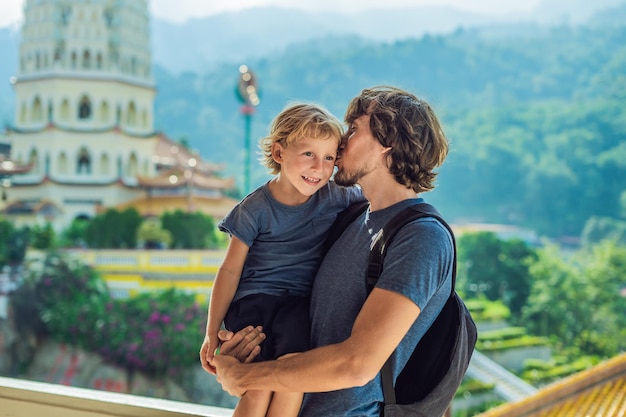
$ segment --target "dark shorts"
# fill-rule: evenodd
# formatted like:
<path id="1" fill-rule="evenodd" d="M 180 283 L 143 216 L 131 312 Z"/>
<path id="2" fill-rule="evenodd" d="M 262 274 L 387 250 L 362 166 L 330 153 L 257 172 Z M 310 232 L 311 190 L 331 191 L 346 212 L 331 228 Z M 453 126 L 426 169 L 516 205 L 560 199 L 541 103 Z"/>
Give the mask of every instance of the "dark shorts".
<path id="1" fill-rule="evenodd" d="M 231 331 L 236 332 L 250 325 L 255 326 L 262 326 L 267 337 L 261 345 L 261 353 L 254 361 L 263 361 L 275 359 L 285 354 L 303 352 L 310 349 L 310 336 L 309 299 L 305 297 L 289 295 L 274 296 L 263 294 L 254 294 L 242 298 L 231 304 L 226 314 L 224 321 L 226 329 Z"/>

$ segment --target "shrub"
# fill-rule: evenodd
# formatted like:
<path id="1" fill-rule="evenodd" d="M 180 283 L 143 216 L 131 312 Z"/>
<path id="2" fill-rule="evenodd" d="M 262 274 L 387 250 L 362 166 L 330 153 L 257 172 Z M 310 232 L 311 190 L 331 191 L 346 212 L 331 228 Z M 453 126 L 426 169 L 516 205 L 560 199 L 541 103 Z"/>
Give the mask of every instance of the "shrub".
<path id="1" fill-rule="evenodd" d="M 525 328 L 521 327 L 505 327 L 507 328 L 496 329 L 498 330 L 485 331 L 481 332 L 480 337 L 482 341 L 490 340 L 492 341 L 513 339 L 525 336 L 526 332 Z"/>
<path id="2" fill-rule="evenodd" d="M 194 296 L 172 288 L 156 293 L 144 293 L 129 299 L 120 300 L 111 298 L 104 281 L 92 268 L 57 253 L 51 253 L 44 258 L 30 263 L 23 285 L 11 296 L 17 317 L 32 328 L 40 335 L 47 335 L 58 341 L 98 353 L 106 360 L 119 366 L 157 376 L 166 374 L 175 376 L 181 368 L 195 364 L 198 360 L 197 352 L 206 323 L 206 313 L 194 300 Z"/>
<path id="3" fill-rule="evenodd" d="M 525 367 L 525 368 L 521 375 L 522 378 L 533 385 L 538 386 L 543 385 L 582 371 L 596 365 L 601 362 L 600 358 L 593 356 L 583 356 L 569 363 L 555 364 L 548 364 L 544 367 L 530 366 Z"/>
<path id="4" fill-rule="evenodd" d="M 463 381 L 461 385 L 455 394 L 455 398 L 466 398 L 470 396 L 492 391 L 496 385 L 492 383 L 485 383 L 475 379 L 466 377 Z"/>
<path id="5" fill-rule="evenodd" d="M 548 344 L 548 338 L 532 336 L 524 336 L 518 338 L 502 340 L 482 340 L 479 338 L 476 345 L 476 349 L 484 352 L 504 350 L 523 347 L 544 346 Z"/>
<path id="6" fill-rule="evenodd" d="M 498 300 L 494 301 L 490 301 L 483 297 L 464 300 L 473 317 L 477 321 L 496 321 L 509 319 L 510 311 L 503 302 Z"/>
<path id="7" fill-rule="evenodd" d="M 144 293 L 128 300 L 111 300 L 105 307 L 108 317 L 101 330 L 108 342 L 96 350 L 104 357 L 111 362 L 153 375 L 165 375 L 176 376 L 180 368 L 187 367 L 198 362 L 197 354 L 206 323 L 206 314 L 194 300 L 194 296 L 174 289 L 169 289 L 155 293 Z"/>

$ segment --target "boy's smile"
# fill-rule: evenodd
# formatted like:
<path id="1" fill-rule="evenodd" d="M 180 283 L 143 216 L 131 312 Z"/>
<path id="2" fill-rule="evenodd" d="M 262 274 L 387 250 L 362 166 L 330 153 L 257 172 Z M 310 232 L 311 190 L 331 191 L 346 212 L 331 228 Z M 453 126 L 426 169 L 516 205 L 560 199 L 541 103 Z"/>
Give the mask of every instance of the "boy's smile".
<path id="1" fill-rule="evenodd" d="M 272 154 L 275 161 L 281 165 L 281 171 L 270 184 L 270 190 L 275 198 L 282 203 L 290 205 L 296 205 L 304 203 L 312 195 L 328 182 L 334 170 L 337 151 L 337 142 L 334 137 L 318 138 L 303 137 L 285 147 L 278 142 L 273 145 Z"/>

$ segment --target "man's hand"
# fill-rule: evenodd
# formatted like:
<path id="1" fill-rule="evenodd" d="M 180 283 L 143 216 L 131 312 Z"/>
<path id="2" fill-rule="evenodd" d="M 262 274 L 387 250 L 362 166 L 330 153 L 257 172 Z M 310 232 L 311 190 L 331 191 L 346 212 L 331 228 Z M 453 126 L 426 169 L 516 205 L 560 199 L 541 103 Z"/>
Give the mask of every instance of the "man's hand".
<path id="1" fill-rule="evenodd" d="M 222 354 L 214 356 L 213 364 L 217 370 L 217 381 L 222 385 L 222 389 L 233 396 L 241 397 L 246 391 L 238 383 L 243 373 L 243 365 L 238 360 L 231 356 L 221 355 Z"/>
<path id="2" fill-rule="evenodd" d="M 240 362 L 247 363 L 252 362 L 261 351 L 260 344 L 264 341 L 266 337 L 261 326 L 254 327 L 249 326 L 234 334 L 232 332 L 221 330 L 218 334 L 221 344 L 219 351 L 219 355 L 226 355 L 236 357 Z"/>

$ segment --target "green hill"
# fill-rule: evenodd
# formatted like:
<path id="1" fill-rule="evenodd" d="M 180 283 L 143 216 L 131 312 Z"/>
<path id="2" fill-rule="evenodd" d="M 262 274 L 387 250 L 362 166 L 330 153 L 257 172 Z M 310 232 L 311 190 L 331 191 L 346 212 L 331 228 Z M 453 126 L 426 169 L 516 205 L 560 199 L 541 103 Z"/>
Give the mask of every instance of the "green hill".
<path id="1" fill-rule="evenodd" d="M 452 152 L 441 172 L 439 188 L 430 196 L 452 220 L 513 223 L 528 227 L 550 236 L 579 235 L 587 219 L 593 215 L 620 217 L 620 196 L 625 190 L 623 180 L 626 176 L 626 116 L 623 104 L 626 94 L 626 26 L 611 25 L 606 27 L 596 20 L 593 25 L 547 29 L 531 25 L 500 36 L 496 27 L 483 30 L 459 31 L 449 36 L 432 36 L 390 43 L 372 43 L 353 38 L 327 38 L 292 46 L 282 53 L 247 63 L 258 75 L 262 101 L 253 120 L 252 135 L 254 140 L 265 134 L 271 118 L 290 100 L 305 100 L 321 103 L 341 117 L 348 100 L 363 88 L 378 84 L 392 84 L 411 90 L 434 104 L 452 141 Z M 185 136 L 207 159 L 228 163 L 227 172 L 241 178 L 244 136 L 244 125 L 234 93 L 237 65 L 224 65 L 206 74 L 184 73 L 176 77 L 157 68 L 156 76 L 159 92 L 156 105 L 158 126 L 174 138 Z M 268 177 L 259 165 L 253 167 L 253 184 L 259 184 Z"/>

